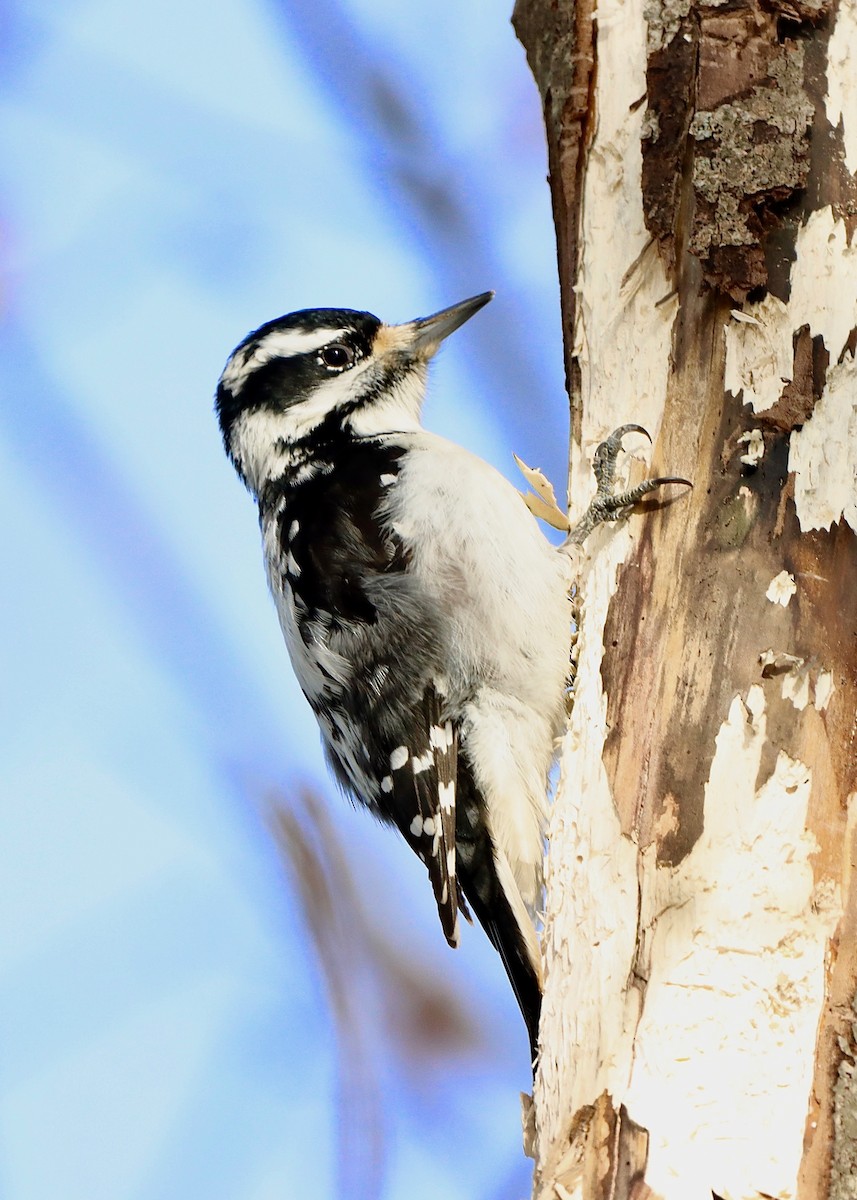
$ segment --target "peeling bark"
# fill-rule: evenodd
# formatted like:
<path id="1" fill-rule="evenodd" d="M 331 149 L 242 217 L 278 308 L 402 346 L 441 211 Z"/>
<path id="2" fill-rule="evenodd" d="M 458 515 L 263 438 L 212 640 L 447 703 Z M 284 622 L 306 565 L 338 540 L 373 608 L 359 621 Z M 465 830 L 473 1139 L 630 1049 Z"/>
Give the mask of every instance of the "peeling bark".
<path id="1" fill-rule="evenodd" d="M 649 474 L 682 474 L 695 482 L 692 495 L 594 533 L 580 568 L 580 629 L 575 697 L 549 840 L 542 1051 L 528 1123 L 537 1197 L 685 1200 L 857 1196 L 857 544 L 857 0 L 600 1 L 596 12 L 566 0 L 518 0 L 514 18 L 545 102 L 572 408 L 571 515 L 588 502 L 590 448 L 617 424 L 639 421 L 656 437 Z"/>
<path id="2" fill-rule="evenodd" d="M 811 416 L 815 406 L 824 393 L 830 356 L 824 344 L 822 334 L 812 338 L 809 325 L 805 324 L 793 335 L 794 358 L 790 379 L 786 382 L 776 406 L 756 412 L 755 419 L 766 428 L 787 434 L 801 428 Z"/>
<path id="3" fill-rule="evenodd" d="M 649 107 L 643 147 L 643 191 L 647 225 L 672 263 L 675 256 L 681 164 L 686 163 L 694 204 L 687 248 L 702 261 L 706 280 L 715 288 L 739 301 L 769 282 L 764 243 L 767 233 L 780 225 L 780 213 L 805 187 L 809 166 L 809 138 L 813 104 L 806 90 L 802 26 L 822 21 L 829 7 L 826 3 L 763 5 L 752 0 L 733 5 L 668 4 L 647 9 L 650 53 L 647 76 Z M 783 18 L 788 16 L 791 36 L 783 37 Z"/>
<path id="4" fill-rule="evenodd" d="M 571 400 L 572 424 L 579 436 L 580 369 L 572 351 L 576 312 L 574 286 L 578 268 L 579 234 L 577 215 L 593 110 L 592 96 L 595 74 L 594 0 L 557 0 L 549 5 L 537 5 L 518 0 L 511 21 L 527 52 L 528 61 L 541 95 L 548 142 L 549 179 L 557 241 L 567 391 Z"/>

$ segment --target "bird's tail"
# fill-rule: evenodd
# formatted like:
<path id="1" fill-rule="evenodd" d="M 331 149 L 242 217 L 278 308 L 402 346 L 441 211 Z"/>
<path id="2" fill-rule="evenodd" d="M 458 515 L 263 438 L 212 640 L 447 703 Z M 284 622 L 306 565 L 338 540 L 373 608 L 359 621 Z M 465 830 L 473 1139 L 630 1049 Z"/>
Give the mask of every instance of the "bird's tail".
<path id="1" fill-rule="evenodd" d="M 456 832 L 456 841 L 459 884 L 470 907 L 500 955 L 527 1028 L 533 1065 L 537 1056 L 542 994 L 541 955 L 535 929 L 505 855 L 494 843 L 487 826 L 481 800 L 472 784 L 462 788 L 464 772 L 460 772 Z"/>

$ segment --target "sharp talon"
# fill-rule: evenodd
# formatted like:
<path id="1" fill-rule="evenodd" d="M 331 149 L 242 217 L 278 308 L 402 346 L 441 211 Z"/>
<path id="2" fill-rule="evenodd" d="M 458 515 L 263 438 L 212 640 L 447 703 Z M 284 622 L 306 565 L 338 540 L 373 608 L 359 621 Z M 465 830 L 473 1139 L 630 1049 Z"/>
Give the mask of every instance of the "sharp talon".
<path id="1" fill-rule="evenodd" d="M 680 477 L 659 477 L 646 480 L 628 491 L 618 494 L 612 492 L 618 454 L 622 448 L 622 439 L 627 433 L 634 432 L 642 434 L 651 442 L 651 437 L 645 428 L 636 424 L 625 424 L 617 429 L 597 447 L 593 461 L 593 469 L 597 483 L 596 494 L 582 518 L 570 532 L 560 549 L 564 550 L 573 545 L 580 545 L 594 528 L 601 522 L 618 520 L 644 496 L 665 485 L 674 484 L 692 487 L 692 482 Z"/>
<path id="2" fill-rule="evenodd" d="M 648 481 L 657 487 L 672 484 L 680 484 L 692 489 L 693 485 L 692 482 L 681 477 L 659 477 Z"/>
<path id="3" fill-rule="evenodd" d="M 599 494 L 610 491 L 618 455 L 623 448 L 622 439 L 629 433 L 634 432 L 642 434 L 651 442 L 651 437 L 645 428 L 637 424 L 629 423 L 617 428 L 603 441 L 597 446 L 593 459 L 593 469 L 598 485 Z"/>
<path id="4" fill-rule="evenodd" d="M 614 430 L 609 439 L 611 441 L 615 439 L 621 442 L 622 438 L 629 432 L 637 432 L 645 436 L 651 444 L 652 438 L 645 428 L 637 424 L 625 424 Z"/>

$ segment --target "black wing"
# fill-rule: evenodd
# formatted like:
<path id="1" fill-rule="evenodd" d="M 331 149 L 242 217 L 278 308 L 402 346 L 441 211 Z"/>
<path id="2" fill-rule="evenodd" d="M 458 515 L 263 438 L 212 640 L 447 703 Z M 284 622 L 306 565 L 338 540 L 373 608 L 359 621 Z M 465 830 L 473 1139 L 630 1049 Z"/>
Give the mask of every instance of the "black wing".
<path id="1" fill-rule="evenodd" d="M 402 742 L 391 750 L 379 787 L 385 814 L 396 824 L 408 843 L 426 865 L 444 933 L 450 945 L 457 946 L 459 896 L 456 876 L 455 807 L 457 770 L 457 736 L 452 723 L 444 714 L 443 701 L 434 686 L 429 686 L 407 729 L 402 729 Z"/>
<path id="2" fill-rule="evenodd" d="M 298 627 L 309 654 L 318 643 L 342 658 L 348 670 L 327 674 L 321 693 L 307 695 L 322 725 L 329 761 L 344 788 L 399 830 L 427 867 L 447 941 L 457 945 L 458 890 L 455 860 L 455 797 L 458 741 L 436 682 L 443 675 L 440 621 L 408 574 L 409 553 L 381 514 L 388 489 L 395 485 L 403 450 L 372 441 L 349 447 L 345 456 L 297 487 L 291 485 L 279 522 L 280 557 L 286 582 L 294 594 Z"/>
<path id="3" fill-rule="evenodd" d="M 296 621 L 309 655 L 316 643 L 340 656 L 348 670 L 324 673 L 321 692 L 307 695 L 322 725 L 328 758 L 343 788 L 396 827 L 427 867 L 446 940 L 458 944 L 458 911 L 469 918 L 466 899 L 501 956 L 528 1027 L 533 1055 L 536 1051 L 541 993 L 537 942 L 510 871 L 493 844 L 482 799 L 465 757 L 459 754 L 458 732 L 445 709 L 441 685 L 445 663 L 440 614 L 427 604 L 408 572 L 409 552 L 382 517 L 387 489 L 395 485 L 403 449 L 372 441 L 350 446 L 342 461 L 333 461 L 300 486 L 290 485 L 279 521 L 280 555 L 285 579 L 295 595 Z"/>

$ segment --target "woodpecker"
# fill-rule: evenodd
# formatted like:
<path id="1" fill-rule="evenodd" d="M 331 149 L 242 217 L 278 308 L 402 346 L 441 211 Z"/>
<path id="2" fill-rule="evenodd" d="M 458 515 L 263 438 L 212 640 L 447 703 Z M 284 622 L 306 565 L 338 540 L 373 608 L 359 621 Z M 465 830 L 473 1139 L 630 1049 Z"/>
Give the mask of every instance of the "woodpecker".
<path id="1" fill-rule="evenodd" d="M 247 336 L 232 353 L 218 382 L 216 408 L 227 454 L 258 504 L 267 576 L 295 675 L 318 721 L 327 758 L 343 791 L 397 830 L 427 868 L 444 935 L 452 947 L 459 942 L 459 916 L 475 915 L 500 955 L 526 1022 L 532 1055 L 536 1057 L 541 994 L 540 950 L 534 923 L 541 903 L 549 773 L 564 724 L 570 636 L 569 560 L 547 542 L 516 489 L 492 467 L 463 448 L 421 427 L 428 364 L 443 340 L 483 307 L 494 295 L 488 291 L 424 318 L 389 326 L 370 313 L 345 309 L 307 309 L 272 320 Z M 609 480 L 599 478 L 600 520 L 617 515 L 641 493 L 611 496 L 616 445 L 606 455 Z"/>

